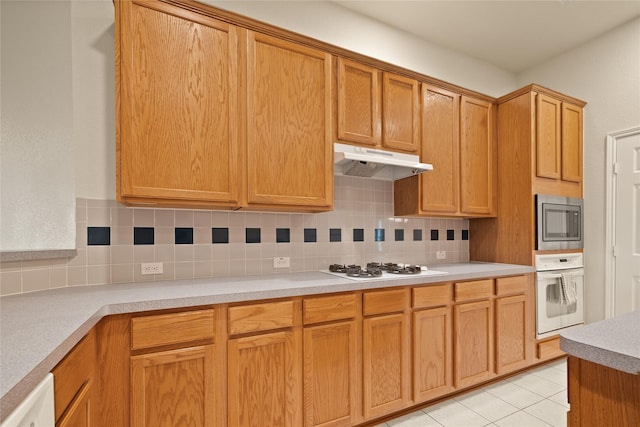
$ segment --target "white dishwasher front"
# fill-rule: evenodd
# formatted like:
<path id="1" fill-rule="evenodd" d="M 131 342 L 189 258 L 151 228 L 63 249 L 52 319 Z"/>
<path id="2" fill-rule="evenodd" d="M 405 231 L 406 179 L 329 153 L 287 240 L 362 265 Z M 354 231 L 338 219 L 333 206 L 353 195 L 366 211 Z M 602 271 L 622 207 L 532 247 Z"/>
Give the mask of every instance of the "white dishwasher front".
<path id="1" fill-rule="evenodd" d="M 0 427 L 55 427 L 53 374 L 48 373 L 44 380 L 39 383 L 35 388 L 27 397 L 2 423 Z"/>

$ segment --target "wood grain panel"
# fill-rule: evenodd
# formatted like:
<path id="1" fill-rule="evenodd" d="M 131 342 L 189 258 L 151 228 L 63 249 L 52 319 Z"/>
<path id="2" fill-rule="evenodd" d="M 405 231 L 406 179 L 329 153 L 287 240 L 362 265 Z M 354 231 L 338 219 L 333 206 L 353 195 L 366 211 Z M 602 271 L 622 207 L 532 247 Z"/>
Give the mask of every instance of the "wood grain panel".
<path id="1" fill-rule="evenodd" d="M 542 94 L 537 94 L 536 99 L 536 175 L 541 178 L 560 179 L 561 148 L 561 101 Z"/>
<path id="2" fill-rule="evenodd" d="M 100 381 L 99 387 L 100 401 L 98 406 L 99 418 L 98 426 L 122 426 L 126 427 L 130 425 L 130 391 L 131 387 L 130 376 L 130 347 L 131 343 L 130 332 L 130 316 L 126 315 L 107 316 L 97 325 L 98 361 Z"/>
<path id="3" fill-rule="evenodd" d="M 216 374 L 213 369 L 214 357 L 214 345 L 202 346 L 136 356 L 131 358 L 131 402 L 132 408 L 131 427 L 177 426 L 175 425 L 214 426 L 214 381 Z"/>
<path id="4" fill-rule="evenodd" d="M 294 326 L 294 301 L 282 301 L 280 302 L 272 302 L 231 307 L 228 309 L 229 327 L 229 335 L 253 332 L 270 330 Z"/>
<path id="5" fill-rule="evenodd" d="M 95 331 L 91 330 L 52 371 L 54 378 L 54 397 L 55 419 L 59 421 L 63 413 L 67 409 L 81 389 L 86 388 L 93 379 L 95 375 L 97 352 L 97 347 Z"/>
<path id="6" fill-rule="evenodd" d="M 451 283 L 444 283 L 442 284 L 432 285 L 421 287 L 413 288 L 413 300 L 412 307 L 415 309 L 441 306 L 450 304 L 452 300 L 452 287 Z"/>
<path id="7" fill-rule="evenodd" d="M 504 102 L 498 106 L 498 177 L 497 181 L 498 195 L 498 216 L 494 219 L 470 219 L 469 228 L 471 238 L 469 243 L 470 259 L 479 261 L 500 262 L 527 265 L 533 265 L 533 256 L 535 228 L 535 214 L 532 181 L 535 171 L 534 159 L 535 153 L 535 94 L 528 92 Z"/>
<path id="8" fill-rule="evenodd" d="M 410 385 L 409 349 L 407 316 L 403 314 L 394 314 L 363 319 L 363 365 L 364 415 L 365 419 L 372 419 L 406 407 L 409 401 Z"/>
<path id="9" fill-rule="evenodd" d="M 466 387 L 487 380 L 493 375 L 494 354 L 493 333 L 493 314 L 491 301 L 480 301 L 471 303 L 461 304 L 454 306 L 454 344 L 455 364 L 456 368 L 454 372 L 455 379 L 454 383 L 457 388 Z"/>
<path id="10" fill-rule="evenodd" d="M 302 383 L 301 378 L 302 366 L 302 358 L 299 332 L 286 331 L 228 340 L 228 427 L 297 427 L 302 425 Z"/>
<path id="11" fill-rule="evenodd" d="M 175 206 L 181 200 L 203 204 L 238 206 L 241 177 L 239 144 L 237 130 L 239 126 L 238 93 L 238 40 L 236 28 L 223 22 L 159 2 L 115 2 L 120 11 L 117 27 L 120 42 L 119 83 L 120 90 L 118 117 L 117 159 L 120 184 L 119 200 L 136 199 L 171 200 Z"/>
<path id="12" fill-rule="evenodd" d="M 316 211 L 329 210 L 333 203 L 333 147 L 331 139 L 331 54 L 257 33 L 249 32 L 247 63 L 247 159 L 248 182 L 247 193 L 248 203 L 256 207 L 263 205 L 275 206 L 279 205 L 305 207 Z"/>
<path id="13" fill-rule="evenodd" d="M 475 281 L 459 282 L 454 284 L 454 291 L 455 301 L 458 302 L 469 301 L 479 299 L 488 298 L 493 295 L 493 279 L 484 279 Z"/>
<path id="14" fill-rule="evenodd" d="M 304 328 L 304 383 L 305 427 L 320 426 L 326 427 L 333 426 L 355 426 L 359 408 L 358 403 L 360 382 L 358 374 L 358 361 L 357 350 L 359 338 L 355 321 L 350 321 Z"/>
<path id="15" fill-rule="evenodd" d="M 452 322 L 451 309 L 446 307 L 432 309 L 413 312 L 413 399 L 416 403 L 428 401 L 453 391 L 453 361 Z"/>
<path id="16" fill-rule="evenodd" d="M 525 295 L 514 296 L 498 298 L 495 300 L 496 332 L 495 343 L 496 341 L 496 373 L 501 374 L 519 369 L 525 367 L 528 363 L 527 357 L 529 353 L 528 350 L 527 329 L 535 327 L 529 323 L 529 319 Z"/>
<path id="17" fill-rule="evenodd" d="M 215 323 L 215 309 L 193 311 L 138 317 L 131 318 L 131 349 L 136 350 L 166 345 L 170 345 L 210 339 L 214 339 Z"/>
<path id="18" fill-rule="evenodd" d="M 376 147 L 381 145 L 380 71 L 375 68 L 342 58 L 338 58 L 338 96 L 337 103 L 338 115 L 338 139 Z"/>
<path id="19" fill-rule="evenodd" d="M 97 409 L 95 398 L 94 380 L 91 380 L 84 384 L 67 410 L 56 424 L 56 427 L 86 427 L 97 426 L 94 413 Z"/>
<path id="20" fill-rule="evenodd" d="M 580 107 L 563 102 L 562 107 L 562 154 L 561 158 L 562 162 L 561 175 L 561 180 L 578 183 L 582 183 L 583 169 L 583 131 L 582 108 Z"/>
<path id="21" fill-rule="evenodd" d="M 354 294 L 348 294 L 346 295 L 338 295 L 325 297 L 307 298 L 303 299 L 303 318 L 304 324 L 308 324 L 347 319 L 355 317 L 358 313 L 359 304 L 358 303 L 358 295 Z"/>
<path id="22" fill-rule="evenodd" d="M 594 427 L 607 426 L 636 427 L 640 419 L 640 376 L 627 373 L 581 359 L 569 356 L 569 400 L 571 404 L 571 409 L 568 415 L 568 427 Z"/>
<path id="23" fill-rule="evenodd" d="M 496 152 L 494 137 L 494 130 L 493 107 L 491 103 L 465 96 L 461 96 L 460 119 L 460 212 L 464 214 L 487 216 L 495 216 L 496 190 L 495 174 Z"/>
<path id="24" fill-rule="evenodd" d="M 390 73 L 383 73 L 382 111 L 382 143 L 384 147 L 411 153 L 419 153 L 420 145 L 420 122 L 419 85 L 417 80 Z"/>
<path id="25" fill-rule="evenodd" d="M 363 295 L 363 315 L 367 316 L 372 315 L 390 313 L 404 311 L 408 306 L 408 289 L 392 289 L 394 290 L 389 290 L 366 292 Z"/>
<path id="26" fill-rule="evenodd" d="M 459 201 L 459 180 L 460 176 L 459 135 L 460 95 L 440 88 L 423 83 L 421 93 L 422 106 L 421 123 L 422 134 L 421 141 L 421 160 L 434 166 L 434 170 L 420 175 L 421 210 L 425 212 L 448 213 L 453 214 L 458 211 Z"/>
<path id="27" fill-rule="evenodd" d="M 556 357 L 561 356 L 565 354 L 560 348 L 560 340 L 559 336 L 557 336 L 552 338 L 541 341 L 537 343 L 537 358 L 543 360 L 550 359 Z"/>
<path id="28" fill-rule="evenodd" d="M 518 293 L 524 293 L 528 291 L 528 287 L 529 281 L 527 276 L 512 276 L 510 277 L 506 277 L 496 278 L 496 295 L 501 296 Z"/>

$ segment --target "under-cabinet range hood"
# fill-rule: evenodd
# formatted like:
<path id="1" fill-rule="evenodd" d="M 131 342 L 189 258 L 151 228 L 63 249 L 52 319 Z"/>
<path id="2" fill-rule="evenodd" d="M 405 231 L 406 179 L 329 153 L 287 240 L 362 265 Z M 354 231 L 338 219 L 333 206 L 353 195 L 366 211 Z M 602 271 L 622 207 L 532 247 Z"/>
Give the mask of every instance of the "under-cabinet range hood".
<path id="1" fill-rule="evenodd" d="M 432 170 L 433 170 L 432 164 L 420 163 L 419 156 L 415 155 L 370 148 L 349 145 L 338 143 L 334 143 L 334 173 L 337 175 L 343 175 L 363 177 L 370 177 L 378 179 L 391 180 L 396 180 Z"/>

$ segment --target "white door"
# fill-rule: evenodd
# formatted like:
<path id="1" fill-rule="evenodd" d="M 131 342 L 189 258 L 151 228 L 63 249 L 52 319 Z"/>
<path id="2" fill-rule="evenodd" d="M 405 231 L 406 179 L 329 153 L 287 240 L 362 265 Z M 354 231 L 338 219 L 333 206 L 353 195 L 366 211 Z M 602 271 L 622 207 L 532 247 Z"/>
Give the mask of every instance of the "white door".
<path id="1" fill-rule="evenodd" d="M 615 137 L 615 161 L 618 166 L 614 166 L 615 182 L 614 195 L 615 199 L 614 210 L 614 265 L 613 272 L 615 276 L 613 300 L 614 304 L 613 311 L 614 316 L 640 309 L 640 128 L 636 128 L 628 132 Z"/>

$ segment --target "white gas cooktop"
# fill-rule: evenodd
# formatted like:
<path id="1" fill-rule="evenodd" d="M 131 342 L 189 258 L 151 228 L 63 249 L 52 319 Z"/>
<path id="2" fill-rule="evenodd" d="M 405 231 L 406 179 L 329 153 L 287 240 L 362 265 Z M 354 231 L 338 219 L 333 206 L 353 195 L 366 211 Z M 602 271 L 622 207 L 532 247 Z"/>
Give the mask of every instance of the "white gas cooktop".
<path id="1" fill-rule="evenodd" d="M 349 276 L 343 272 L 333 272 L 329 270 L 320 270 L 321 272 L 335 276 L 355 281 L 389 280 L 402 279 L 416 277 L 422 277 L 448 274 L 444 271 L 434 270 L 429 269 L 425 266 L 421 266 L 419 273 L 408 274 L 390 273 L 382 270 L 382 275 L 373 277 L 369 276 L 365 277 L 353 276 Z"/>

